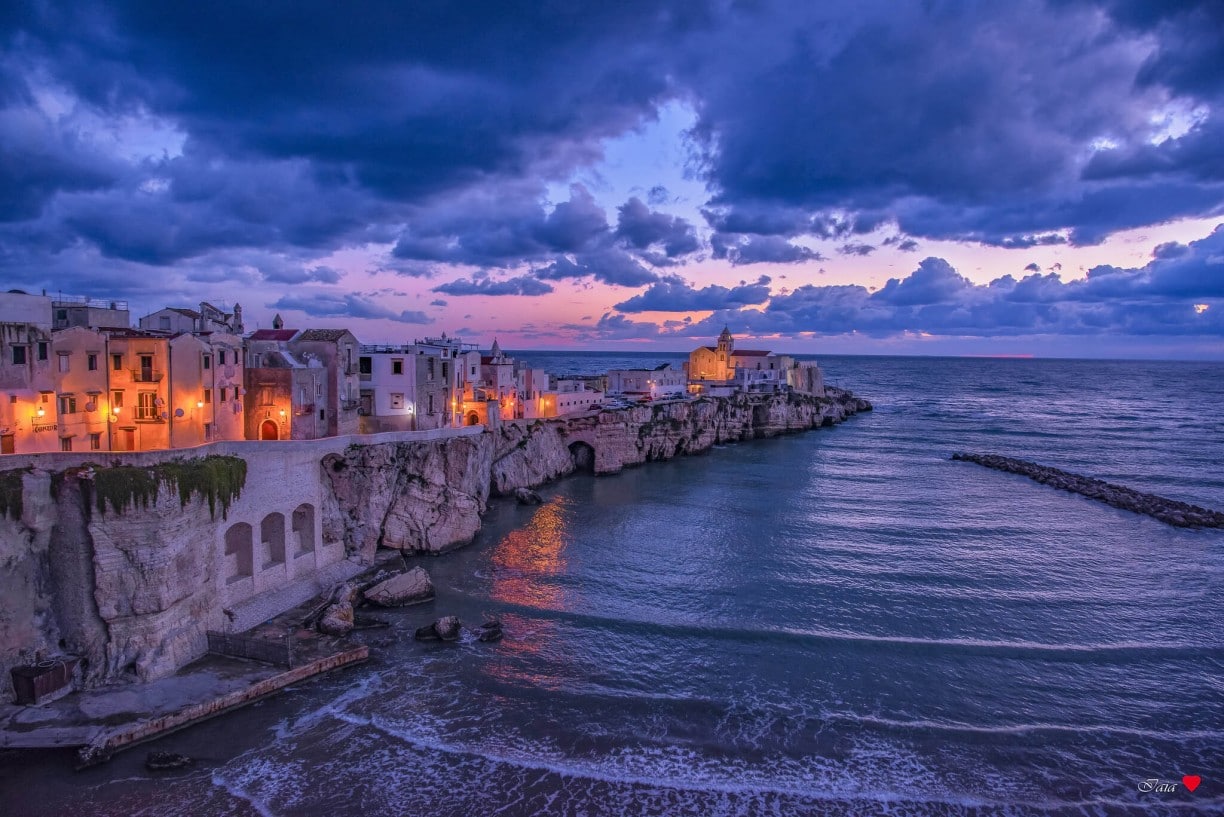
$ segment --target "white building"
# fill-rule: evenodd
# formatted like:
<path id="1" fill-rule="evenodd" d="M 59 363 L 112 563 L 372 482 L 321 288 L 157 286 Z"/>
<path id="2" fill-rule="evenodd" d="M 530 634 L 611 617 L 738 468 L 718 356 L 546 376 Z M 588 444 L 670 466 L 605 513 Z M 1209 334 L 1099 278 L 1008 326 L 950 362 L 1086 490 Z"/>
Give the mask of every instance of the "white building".
<path id="1" fill-rule="evenodd" d="M 361 385 L 361 432 L 366 433 L 400 430 L 420 430 L 444 427 L 451 423 L 451 398 L 456 380 L 455 363 L 448 348 L 431 345 L 406 344 L 399 346 L 362 345 L 360 349 L 359 366 Z"/>
<path id="2" fill-rule="evenodd" d="M 679 398 L 686 396 L 688 381 L 684 371 L 673 367 L 669 364 L 662 364 L 654 369 L 630 369 L 610 370 L 607 375 L 607 394 L 611 397 L 621 397 L 640 400 L 654 400 Z"/>

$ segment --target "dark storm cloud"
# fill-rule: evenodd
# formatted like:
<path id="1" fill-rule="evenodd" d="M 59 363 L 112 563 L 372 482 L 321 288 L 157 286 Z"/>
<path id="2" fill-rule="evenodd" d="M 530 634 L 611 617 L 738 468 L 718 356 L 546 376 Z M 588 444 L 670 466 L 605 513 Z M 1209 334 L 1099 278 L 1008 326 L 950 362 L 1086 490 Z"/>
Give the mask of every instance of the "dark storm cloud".
<path id="1" fill-rule="evenodd" d="M 850 242 L 841 246 L 837 251 L 844 255 L 851 255 L 863 257 L 867 256 L 876 250 L 875 246 L 857 242 Z"/>
<path id="2" fill-rule="evenodd" d="M 515 295 L 538 296 L 553 292 L 553 287 L 549 284 L 527 275 L 496 281 L 489 277 L 487 273 L 477 273 L 469 279 L 460 279 L 434 287 L 432 291 L 453 296 L 479 295 L 494 296 Z"/>
<path id="3" fill-rule="evenodd" d="M 431 322 L 430 318 L 421 311 L 397 311 L 385 308 L 365 297 L 355 294 L 339 295 L 329 292 L 305 292 L 297 294 L 285 296 L 268 306 L 275 309 L 300 311 L 312 317 L 325 317 L 383 319 L 410 324 L 426 324 Z"/>
<path id="4" fill-rule="evenodd" d="M 789 264 L 823 260 L 822 256 L 809 248 L 791 243 L 781 236 L 765 235 L 738 235 L 723 233 L 715 233 L 711 238 L 711 247 L 715 258 L 725 258 L 735 265 L 742 265 L 758 263 L 782 263 Z"/>
<path id="5" fill-rule="evenodd" d="M 721 310 L 742 306 L 764 303 L 770 296 L 769 284 L 771 279 L 767 276 L 762 276 L 754 283 L 745 283 L 733 288 L 711 285 L 696 290 L 680 278 L 669 278 L 655 283 L 644 292 L 616 305 L 616 310 L 626 313 L 655 312 L 679 312 Z"/>
<path id="6" fill-rule="evenodd" d="M 1097 267 L 1084 279 L 1064 282 L 1057 273 L 1034 272 L 1018 280 L 1007 274 L 984 286 L 971 283 L 942 258 L 927 258 L 907 277 L 890 279 L 877 293 L 856 285 L 820 286 L 806 285 L 744 304 L 765 304 L 760 308 L 746 308 L 727 297 L 702 297 L 703 292 L 675 285 L 675 293 L 662 284 L 616 307 L 625 314 L 673 307 L 687 310 L 716 309 L 709 318 L 679 327 L 656 327 L 663 336 L 703 337 L 717 333 L 725 323 L 750 334 L 841 333 L 859 332 L 882 337 L 908 332 L 947 336 L 1082 334 L 1188 335 L 1224 338 L 1224 228 L 1223 224 L 1208 237 L 1191 243 L 1184 253 L 1171 258 L 1158 258 L 1141 268 Z M 647 323 L 619 321 L 609 337 L 645 332 Z"/>
<path id="7" fill-rule="evenodd" d="M 651 211 L 640 199 L 633 197 L 618 209 L 617 235 L 639 250 L 645 250 L 656 244 L 661 245 L 667 257 L 672 258 L 697 251 L 700 247 L 694 228 L 686 220 L 657 211 Z"/>
<path id="8" fill-rule="evenodd" d="M 191 6 L 110 0 L 72 4 L 8 3 L 0 20 L 0 220 L 3 272 L 51 269 L 54 254 L 94 248 L 105 258 L 165 267 L 204 262 L 214 253 L 253 248 L 288 254 L 394 242 L 396 271 L 432 276 L 449 264 L 499 270 L 535 268 L 536 286 L 473 277 L 442 286 L 541 291 L 542 279 L 582 278 L 633 287 L 659 282 L 653 267 L 673 266 L 702 251 L 702 236 L 684 219 L 652 209 L 671 199 L 662 188 L 619 206 L 614 226 L 584 187 L 550 208 L 544 190 L 599 160 L 605 142 L 654 118 L 661 103 L 682 100 L 698 117 L 690 136 L 701 152 L 694 166 L 712 192 L 702 211 L 713 236 L 711 254 L 738 264 L 804 262 L 819 257 L 795 240 L 810 236 L 860 248 L 867 233 L 895 226 L 898 249 L 912 251 L 918 238 L 953 239 L 1015 249 L 1051 243 L 1093 244 L 1122 229 L 1224 213 L 1224 9 L 1218 1 L 1024 0 L 1007 4 L 704 2 L 402 4 L 385 0 L 346 14 L 321 0 L 293 4 L 292 14 L 264 3 L 234 3 L 215 14 Z M 160 158 L 136 159 L 88 134 L 132 123 L 170 128 L 182 138 Z"/>
<path id="9" fill-rule="evenodd" d="M 658 275 L 642 266 L 638 261 L 622 250 L 611 248 L 578 255 L 573 258 L 562 256 L 551 264 L 535 273 L 538 278 L 548 280 L 578 279 L 588 277 L 613 286 L 638 287 L 657 281 Z"/>

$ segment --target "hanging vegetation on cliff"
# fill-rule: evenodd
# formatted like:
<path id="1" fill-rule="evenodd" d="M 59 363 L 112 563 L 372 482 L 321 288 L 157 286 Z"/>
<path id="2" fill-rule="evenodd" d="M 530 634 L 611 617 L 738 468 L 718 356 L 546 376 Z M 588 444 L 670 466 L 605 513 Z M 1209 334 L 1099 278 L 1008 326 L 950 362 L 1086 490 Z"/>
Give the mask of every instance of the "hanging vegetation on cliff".
<path id="1" fill-rule="evenodd" d="M 0 471 L 0 516 L 7 516 L 19 521 L 23 514 L 23 475 L 31 469 L 26 468 Z"/>
<path id="2" fill-rule="evenodd" d="M 215 517 L 217 503 L 221 505 L 223 517 L 227 517 L 229 507 L 240 494 L 245 484 L 247 464 L 242 458 L 225 456 L 209 456 L 204 458 L 177 460 L 149 467 L 127 466 L 100 467 L 95 470 L 94 481 L 97 509 L 105 515 L 108 504 L 113 513 L 120 513 L 130 505 L 147 507 L 149 502 L 156 499 L 162 485 L 177 487 L 181 505 L 185 507 L 195 494 L 207 500 L 211 515 Z"/>

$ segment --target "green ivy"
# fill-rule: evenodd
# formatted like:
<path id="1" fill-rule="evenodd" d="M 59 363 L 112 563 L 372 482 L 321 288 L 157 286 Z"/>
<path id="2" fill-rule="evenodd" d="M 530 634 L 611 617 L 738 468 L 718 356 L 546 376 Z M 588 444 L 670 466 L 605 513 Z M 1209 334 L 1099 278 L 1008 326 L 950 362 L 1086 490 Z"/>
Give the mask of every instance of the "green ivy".
<path id="1" fill-rule="evenodd" d="M 95 468 L 94 483 L 98 511 L 104 514 L 108 505 L 117 515 L 129 506 L 147 508 L 150 501 L 156 500 L 162 484 L 177 487 L 181 506 L 185 507 L 194 495 L 207 499 L 211 515 L 215 517 L 217 503 L 221 505 L 223 517 L 227 517 L 231 502 L 239 496 L 245 484 L 247 469 L 247 462 L 239 457 L 209 456 L 204 458 L 171 461 L 150 467 L 127 466 L 121 465 Z"/>
<path id="2" fill-rule="evenodd" d="M 25 468 L 0 471 L 0 516 L 9 516 L 15 520 L 21 520 L 23 512 L 23 476 L 32 469 Z"/>

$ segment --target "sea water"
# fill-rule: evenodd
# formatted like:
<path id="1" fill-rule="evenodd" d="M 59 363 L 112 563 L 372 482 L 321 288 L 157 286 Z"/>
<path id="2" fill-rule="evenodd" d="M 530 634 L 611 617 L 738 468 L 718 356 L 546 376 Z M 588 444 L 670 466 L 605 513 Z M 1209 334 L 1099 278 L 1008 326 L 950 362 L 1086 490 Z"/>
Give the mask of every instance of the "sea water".
<path id="1" fill-rule="evenodd" d="M 154 774 L 143 770 L 144 746 L 95 769 L 73 774 L 62 756 L 9 757 L 0 775 L 3 814 L 344 815 L 1173 814 L 1220 813 L 1224 799 L 1224 532 L 1182 530 L 1011 475 L 948 459 L 957 450 L 1016 456 L 1220 509 L 1224 502 L 1224 364 L 893 358 L 828 358 L 827 379 L 871 399 L 876 409 L 832 429 L 730 446 L 605 477 L 573 477 L 542 489 L 541 507 L 495 501 L 474 544 L 442 558 L 421 558 L 440 589 L 433 604 L 380 614 L 393 621 L 370 662 L 149 745 L 201 758 L 190 771 Z M 412 629 L 450 612 L 475 625 L 487 614 L 504 622 L 503 642 L 417 643 Z M 680 360 L 676 356 L 527 355 L 551 371 L 591 372 Z M 1193 793 L 1180 782 L 1184 774 L 1203 778 Z"/>

